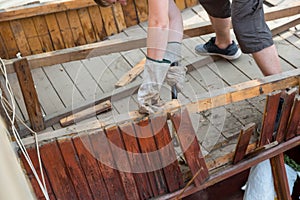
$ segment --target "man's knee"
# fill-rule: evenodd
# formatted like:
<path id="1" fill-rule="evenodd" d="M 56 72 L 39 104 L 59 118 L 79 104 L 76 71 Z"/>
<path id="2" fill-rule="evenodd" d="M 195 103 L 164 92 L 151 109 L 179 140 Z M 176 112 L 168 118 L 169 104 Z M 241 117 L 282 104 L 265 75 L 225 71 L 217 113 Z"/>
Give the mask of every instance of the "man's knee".
<path id="1" fill-rule="evenodd" d="M 213 0 L 215 1 L 209 0 L 199 0 L 199 2 L 204 8 L 209 15 L 213 17 L 220 18 L 227 18 L 231 16 L 231 4 L 229 0 Z"/>

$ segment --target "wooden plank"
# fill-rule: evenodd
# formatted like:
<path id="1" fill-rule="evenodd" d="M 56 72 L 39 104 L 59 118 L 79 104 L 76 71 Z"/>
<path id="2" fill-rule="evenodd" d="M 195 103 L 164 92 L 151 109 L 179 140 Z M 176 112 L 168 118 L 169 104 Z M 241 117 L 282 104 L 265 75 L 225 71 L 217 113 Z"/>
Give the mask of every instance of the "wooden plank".
<path id="1" fill-rule="evenodd" d="M 182 189 L 170 194 L 164 195 L 156 199 L 159 200 L 176 199 L 180 195 L 181 198 L 183 198 L 190 195 L 209 187 L 217 183 L 227 179 L 255 165 L 263 161 L 271 158 L 297 146 L 300 145 L 300 137 L 295 137 L 288 141 L 280 144 L 275 147 L 262 152 L 256 156 L 250 158 L 235 165 L 230 165 L 224 169 L 219 173 L 216 173 L 210 176 L 210 178 L 202 185 L 195 187 L 196 186 L 191 186 L 187 188 Z"/>
<path id="2" fill-rule="evenodd" d="M 130 70 L 121 77 L 115 85 L 116 87 L 120 87 L 124 86 L 128 84 L 132 81 L 143 72 L 145 63 L 146 62 L 146 58 L 143 59 Z"/>
<path id="3" fill-rule="evenodd" d="M 21 152 L 19 152 L 19 156 L 23 164 L 23 166 L 26 171 L 27 176 L 29 179 L 31 183 L 31 185 L 37 198 L 40 199 L 41 199 L 45 198 L 43 193 L 38 184 L 38 182 L 33 173 L 24 156 Z M 37 154 L 37 151 L 35 147 L 30 147 L 26 149 L 28 154 L 38 175 L 40 179 L 41 181 L 42 179 L 41 172 Z M 44 166 L 43 169 L 43 173 L 47 189 L 47 191 L 51 200 L 55 199 L 55 197 L 53 193 L 51 185 L 50 185 L 48 177 L 45 171 Z"/>
<path id="4" fill-rule="evenodd" d="M 116 168 L 119 172 L 125 193 L 127 199 L 134 199 L 138 200 L 139 198 L 139 193 L 136 185 L 140 183 L 138 181 L 136 184 L 128 158 L 128 156 L 124 146 L 122 136 L 121 138 L 120 132 L 117 126 L 112 126 L 114 127 L 109 127 L 105 129 L 106 135 L 109 141 L 113 157 L 116 164 Z"/>
<path id="5" fill-rule="evenodd" d="M 166 181 L 168 188 L 168 192 L 173 192 L 179 189 L 183 186 L 183 177 L 180 170 L 176 154 L 174 148 L 173 142 L 171 137 L 170 134 L 167 122 L 167 116 L 159 116 L 155 117 L 151 117 L 151 124 L 153 132 L 154 137 L 157 145 L 158 151 L 161 157 L 162 165 L 165 176 Z"/>
<path id="6" fill-rule="evenodd" d="M 21 19 L 21 21 L 25 35 L 27 39 L 30 49 L 33 54 L 38 54 L 43 52 L 43 51 L 40 40 L 39 40 L 37 31 L 36 30 L 34 23 L 32 19 L 33 18 L 27 18 L 25 19 Z"/>
<path id="7" fill-rule="evenodd" d="M 146 170 L 149 177 L 150 182 L 151 186 L 154 196 L 157 196 L 163 194 L 167 192 L 167 187 L 164 175 L 162 168 L 163 168 L 157 149 L 153 135 L 152 136 L 151 126 L 150 122 L 147 120 L 143 120 L 136 123 L 134 123 L 134 126 L 137 138 L 140 146 L 143 159 L 145 163 Z"/>
<path id="8" fill-rule="evenodd" d="M 73 142 L 77 152 L 82 168 L 84 172 L 90 188 L 94 199 L 102 199 L 104 200 L 109 199 L 109 195 L 104 181 L 103 176 L 100 170 L 96 160 L 93 154 L 93 151 L 88 135 L 79 135 L 81 136 L 77 136 L 73 137 Z"/>
<path id="9" fill-rule="evenodd" d="M 300 96 L 298 93 L 295 98 L 294 104 L 292 109 L 288 124 L 287 129 L 285 140 L 288 140 L 295 136 L 297 133 L 297 129 L 300 122 L 300 114 L 299 116 L 300 110 Z"/>
<path id="10" fill-rule="evenodd" d="M 78 10 L 78 15 L 80 19 L 82 28 L 84 33 L 85 38 L 87 43 L 92 43 L 97 41 L 93 26 L 92 22 L 90 17 L 88 8 L 82 8 Z M 98 18 L 97 20 L 99 20 Z"/>
<path id="11" fill-rule="evenodd" d="M 112 9 L 112 7 L 100 7 L 100 12 L 101 10 L 102 17 L 104 24 L 105 29 L 106 31 L 106 35 L 109 36 L 113 34 L 118 32 L 115 20 L 114 19 L 114 15 Z"/>
<path id="12" fill-rule="evenodd" d="M 147 176 L 146 169 L 142 156 L 137 156 L 135 155 L 140 155 L 141 153 L 137 139 L 134 133 L 135 131 L 132 125 L 127 123 L 128 124 L 123 124 L 119 126 L 120 130 L 120 133 L 123 139 L 125 148 L 126 148 L 128 156 L 132 171 L 135 172 L 134 175 L 135 180 L 137 184 L 137 188 L 141 199 L 147 199 L 152 198 L 153 194 L 149 180 L 149 177 Z"/>
<path id="13" fill-rule="evenodd" d="M 276 136 L 276 141 L 281 142 L 284 140 L 288 124 L 289 118 L 292 108 L 294 99 L 297 92 L 297 88 L 294 88 L 287 91 L 285 89 L 284 93 L 284 97 L 283 95 L 284 101 L 282 107 L 281 116 L 278 129 Z"/>
<path id="14" fill-rule="evenodd" d="M 114 163 L 112 152 L 111 152 L 108 141 L 105 135 L 104 131 L 100 130 L 90 134 L 90 138 L 94 151 L 94 155 L 98 161 L 98 164 L 102 173 L 104 180 L 105 184 L 106 184 L 110 199 L 113 200 L 125 199 L 125 194 L 124 189 L 121 182 L 119 173 L 118 172 Z"/>
<path id="15" fill-rule="evenodd" d="M 88 8 L 89 14 L 90 14 L 91 22 L 95 32 L 96 40 L 99 41 L 103 40 L 106 36 L 106 32 L 105 31 L 103 22 L 101 14 L 98 6 L 93 6 Z"/>
<path id="16" fill-rule="evenodd" d="M 72 32 L 68 19 L 67 14 L 64 12 L 59 12 L 55 14 L 57 19 L 58 23 L 61 33 L 64 43 L 64 44 L 66 48 L 70 48 L 75 46 L 75 43 Z M 43 66 L 51 65 L 53 64 L 46 64 Z"/>
<path id="17" fill-rule="evenodd" d="M 76 46 L 78 46 L 82 45 L 87 44 L 81 24 L 77 10 L 71 10 L 66 12 L 68 13 L 67 14 L 69 23 L 72 33 L 74 40 Z"/>
<path id="18" fill-rule="evenodd" d="M 270 160 L 272 171 L 274 183 L 274 187 L 277 195 L 277 199 L 280 200 L 291 200 L 291 193 L 290 193 L 288 181 L 287 176 L 284 160 L 284 154 L 282 153 L 272 158 L 270 158 Z"/>
<path id="19" fill-rule="evenodd" d="M 65 138 L 63 139 L 59 139 L 58 142 L 59 147 L 66 166 L 68 172 L 71 180 L 74 186 L 78 199 L 86 200 L 93 199 L 91 192 L 84 173 L 83 171 L 72 141 L 70 138 Z M 61 187 L 65 187 L 62 184 Z"/>
<path id="20" fill-rule="evenodd" d="M 85 119 L 87 119 L 93 116 L 95 116 L 101 113 L 111 109 L 111 102 L 108 100 L 106 101 L 89 108 L 73 114 L 62 119 L 60 121 L 61 126 L 64 127 L 68 126 L 72 124 L 77 123 Z"/>
<path id="21" fill-rule="evenodd" d="M 22 92 L 24 99 L 30 122 L 33 129 L 33 130 L 38 131 L 44 130 L 45 128 L 43 117 L 40 106 L 38 98 L 29 66 L 28 62 L 26 58 L 24 58 L 14 62 L 14 65 L 18 79 Z"/>
<path id="22" fill-rule="evenodd" d="M 19 21 L 13 20 L 15 21 L 10 21 L 10 23 L 11 29 L 14 35 L 15 40 L 18 47 L 19 51 L 23 57 L 24 56 L 31 55 L 31 53 L 29 45 L 24 32 L 21 22 Z"/>
<path id="23" fill-rule="evenodd" d="M 41 157 L 50 182 L 55 196 L 58 199 L 74 199 L 74 200 L 78 199 L 73 185 L 70 177 L 67 170 L 63 159 L 57 143 L 54 141 L 55 142 L 48 143 L 40 147 Z"/>
<path id="24" fill-rule="evenodd" d="M 14 36 L 10 26 L 9 22 L 1 22 L 0 25 L 0 34 L 3 41 L 5 45 L 7 53 L 6 51 L 6 53 L 9 57 L 10 58 L 16 58 L 16 54 L 18 53 L 18 48 L 14 38 Z"/>
<path id="25" fill-rule="evenodd" d="M 297 19 L 290 21 L 280 26 L 273 29 L 272 30 L 272 35 L 276 35 L 288 30 L 290 28 L 294 27 L 299 24 L 300 24 L 300 18 L 297 18 Z"/>
<path id="26" fill-rule="evenodd" d="M 124 30 L 127 26 L 126 27 L 126 22 L 125 22 L 123 10 L 121 4 L 117 3 L 115 4 L 113 4 L 112 7 L 114 15 L 115 20 L 118 30 L 118 32 L 120 32 Z"/>
<path id="27" fill-rule="evenodd" d="M 122 7 L 123 11 L 126 24 L 127 28 L 128 27 L 138 24 L 138 19 L 135 5 L 134 0 L 127 0 L 127 5 L 123 6 Z"/>
<path id="28" fill-rule="evenodd" d="M 208 169 L 206 165 L 206 164 L 196 137 L 195 132 L 190 119 L 188 111 L 186 108 L 182 108 L 184 109 L 180 111 L 172 114 L 171 118 L 172 122 L 173 123 L 176 130 L 178 139 L 185 158 L 188 165 L 194 177 L 195 176 L 196 176 L 194 180 L 195 185 L 198 186 L 202 184 L 207 180 L 209 176 Z"/>
<path id="29" fill-rule="evenodd" d="M 277 91 L 267 96 L 265 109 L 260 137 L 259 144 L 259 146 L 262 146 L 272 142 L 273 140 L 273 135 L 275 124 L 276 117 L 277 115 L 279 102 L 281 94 L 281 91 Z"/>
<path id="30" fill-rule="evenodd" d="M 148 5 L 147 0 L 134 0 L 137 12 L 138 18 L 139 23 L 144 22 L 148 19 Z"/>
<path id="31" fill-rule="evenodd" d="M 50 15 L 45 15 L 45 18 L 49 31 L 53 45 L 54 49 L 56 50 L 63 49 L 65 48 L 65 44 L 64 44 L 62 35 L 61 34 L 60 28 L 58 24 L 58 21 L 55 14 L 48 14 Z"/>
<path id="32" fill-rule="evenodd" d="M 0 33 L 0 57 L 4 59 L 9 59 L 9 58 L 5 44 L 3 39 Z"/>
<path id="33" fill-rule="evenodd" d="M 238 142 L 236 146 L 235 152 L 233 160 L 233 164 L 235 164 L 242 160 L 244 158 L 248 145 L 256 127 L 256 124 L 254 123 L 250 123 L 252 124 L 249 124 L 242 129 L 239 135 Z"/>
<path id="34" fill-rule="evenodd" d="M 197 100 L 193 102 L 186 104 L 185 105 L 189 112 L 193 113 L 202 111 L 221 106 L 251 98 L 265 94 L 268 94 L 275 91 L 284 89 L 290 87 L 298 86 L 299 84 L 300 69 L 295 69 L 295 70 L 284 72 L 280 74 L 264 77 L 262 79 L 254 80 L 224 88 L 204 93 L 198 96 Z M 140 115 L 137 111 L 132 111 L 134 112 L 126 113 L 126 116 L 122 115 L 118 116 L 118 118 L 112 122 L 108 121 L 95 121 L 85 125 L 70 127 L 66 129 L 62 129 L 58 131 L 44 134 L 40 136 L 39 141 L 48 139 L 54 136 L 56 137 L 69 134 L 77 130 L 87 130 L 103 126 L 103 124 L 109 125 L 111 123 L 120 123 L 125 121 L 129 119 L 132 120 L 144 117 L 144 115 Z M 171 112 L 176 110 L 182 107 L 176 100 L 166 103 L 165 108 L 166 112 Z M 23 139 L 24 144 L 30 144 L 35 141 L 33 137 Z"/>
<path id="35" fill-rule="evenodd" d="M 36 31 L 37 29 L 38 36 L 40 40 L 43 51 L 44 52 L 52 51 L 54 50 L 52 42 L 50 37 L 49 32 L 46 21 L 44 16 L 35 16 L 37 17 L 33 17 L 33 20 L 35 25 Z"/>
<path id="36" fill-rule="evenodd" d="M 24 6 L 13 8 L 2 10 L 0 13 L 0 21 L 7 21 L 15 19 L 26 18 L 35 16 L 40 15 L 44 15 L 55 12 L 60 12 L 69 10 L 73 9 L 77 9 L 85 7 L 97 5 L 96 4 L 93 0 L 84 0 L 82 1 L 59 1 L 45 2 L 43 3 Z"/>

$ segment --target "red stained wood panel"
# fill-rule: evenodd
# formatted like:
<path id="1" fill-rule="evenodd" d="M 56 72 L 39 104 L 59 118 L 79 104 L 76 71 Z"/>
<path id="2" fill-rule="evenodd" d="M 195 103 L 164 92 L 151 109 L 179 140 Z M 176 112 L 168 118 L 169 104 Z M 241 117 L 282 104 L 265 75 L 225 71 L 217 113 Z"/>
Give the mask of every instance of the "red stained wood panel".
<path id="1" fill-rule="evenodd" d="M 62 139 L 58 140 L 58 143 L 67 169 L 73 184 L 78 197 L 78 199 L 85 200 L 93 199 L 91 192 L 84 173 L 81 166 L 80 161 L 76 152 L 72 141 L 70 138 L 65 138 L 67 139 Z"/>
<path id="2" fill-rule="evenodd" d="M 54 193 L 57 199 L 69 199 L 76 200 L 78 199 L 71 179 L 67 170 L 62 156 L 57 143 L 56 141 L 52 142 L 51 142 L 44 145 L 40 148 L 41 153 L 41 157 L 50 182 Z"/>
<path id="3" fill-rule="evenodd" d="M 284 139 L 288 140 L 297 135 L 297 131 L 300 121 L 300 95 L 297 95 L 295 99 L 294 103 L 290 117 L 288 125 L 286 134 L 286 138 Z"/>
<path id="4" fill-rule="evenodd" d="M 114 162 L 112 153 L 109 146 L 106 136 L 103 130 L 99 130 L 101 131 L 95 131 L 92 135 L 91 133 L 90 138 L 94 152 L 104 179 L 105 184 L 106 184 L 109 195 L 111 200 L 114 200 L 125 199 L 126 196 L 121 181 L 120 176 L 117 170 Z"/>
<path id="5" fill-rule="evenodd" d="M 204 181 L 208 179 L 209 175 L 208 170 L 198 142 L 195 133 L 192 123 L 190 119 L 189 114 L 186 108 L 182 108 L 184 109 L 180 111 L 178 111 L 171 116 L 172 123 L 173 123 L 177 133 L 178 139 L 188 165 L 194 177 L 197 173 L 198 175 L 195 177 L 194 182 L 196 186 L 197 186 L 201 185 Z"/>
<path id="6" fill-rule="evenodd" d="M 148 175 L 147 175 L 145 166 L 141 153 L 137 139 L 135 136 L 135 131 L 132 125 L 133 124 L 125 124 L 119 126 L 121 135 L 123 138 L 124 143 L 128 156 L 132 171 L 135 172 L 134 175 L 135 180 L 137 184 L 137 186 L 139 193 L 141 199 L 148 199 L 154 196 L 151 187 L 151 186 Z"/>
<path id="7" fill-rule="evenodd" d="M 179 189 L 183 186 L 183 177 L 180 170 L 179 165 L 177 158 L 172 140 L 170 134 L 167 122 L 167 117 L 165 116 L 156 116 L 158 117 L 151 118 L 151 123 L 154 136 L 158 149 L 158 151 L 161 157 L 163 170 L 164 172 L 168 189 L 169 192 L 173 192 Z"/>
<path id="8" fill-rule="evenodd" d="M 83 135 L 85 136 L 77 136 L 73 138 L 73 142 L 77 152 L 82 168 L 84 172 L 90 188 L 94 199 L 109 200 L 109 195 L 107 191 L 106 185 L 103 179 L 103 176 L 100 170 L 96 159 L 95 159 L 93 151 L 88 135 Z"/>

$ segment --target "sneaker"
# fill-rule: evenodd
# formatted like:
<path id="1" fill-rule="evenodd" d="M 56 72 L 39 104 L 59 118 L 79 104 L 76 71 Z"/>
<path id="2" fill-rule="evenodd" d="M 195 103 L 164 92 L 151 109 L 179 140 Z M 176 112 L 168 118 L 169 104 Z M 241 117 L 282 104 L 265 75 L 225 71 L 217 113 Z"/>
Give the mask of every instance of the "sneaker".
<path id="1" fill-rule="evenodd" d="M 204 44 L 200 44 L 195 47 L 195 52 L 200 55 L 215 55 L 220 56 L 224 58 L 229 60 L 233 60 L 239 58 L 241 54 L 241 50 L 239 49 L 234 41 L 232 41 L 232 45 L 231 43 L 226 49 L 221 49 L 216 45 L 215 44 L 215 37 L 212 37 L 208 42 Z"/>

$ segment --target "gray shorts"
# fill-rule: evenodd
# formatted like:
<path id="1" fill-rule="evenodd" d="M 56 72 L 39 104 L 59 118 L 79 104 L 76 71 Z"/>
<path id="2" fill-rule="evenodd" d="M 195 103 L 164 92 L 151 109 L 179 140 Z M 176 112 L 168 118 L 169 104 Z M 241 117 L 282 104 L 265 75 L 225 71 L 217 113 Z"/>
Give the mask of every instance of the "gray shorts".
<path id="1" fill-rule="evenodd" d="M 257 52 L 269 46 L 273 45 L 273 41 L 271 32 L 266 23 L 264 17 L 263 4 L 263 0 L 232 0 L 232 6 L 229 0 L 199 0 L 200 3 L 205 9 L 210 16 L 218 18 L 227 18 L 231 16 L 232 20 L 233 28 L 241 49 L 245 53 L 252 53 Z"/>

